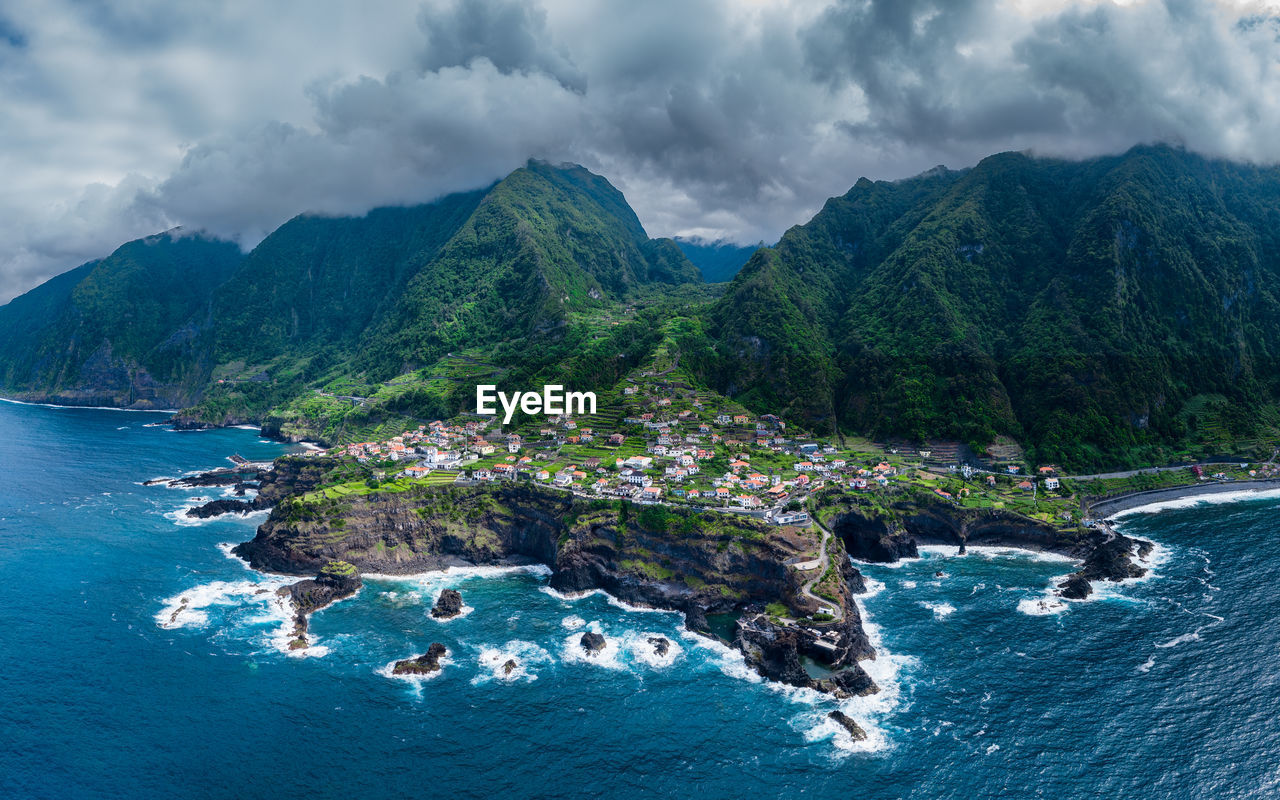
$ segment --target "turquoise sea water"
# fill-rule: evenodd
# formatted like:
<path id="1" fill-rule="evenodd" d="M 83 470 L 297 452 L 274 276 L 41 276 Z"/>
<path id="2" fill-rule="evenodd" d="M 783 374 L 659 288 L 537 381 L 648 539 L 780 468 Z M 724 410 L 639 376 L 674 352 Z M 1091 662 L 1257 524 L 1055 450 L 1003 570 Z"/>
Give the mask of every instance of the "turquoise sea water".
<path id="1" fill-rule="evenodd" d="M 824 720 L 834 701 L 760 682 L 731 651 L 683 634 L 676 615 L 625 609 L 599 594 L 573 600 L 549 593 L 541 573 L 482 570 L 410 579 L 368 579 L 362 593 L 315 616 L 316 655 L 293 658 L 280 650 L 281 614 L 270 598 L 282 579 L 251 572 L 219 546 L 251 537 L 257 519 L 178 524 L 178 511 L 220 489 L 182 491 L 140 485 L 144 480 L 221 466 L 229 453 L 268 458 L 285 449 L 244 430 L 180 433 L 144 424 L 164 417 L 124 412 L 0 406 L 0 797 L 446 797 L 743 797 L 1273 797 L 1280 793 L 1280 499 L 1196 505 L 1125 517 L 1123 529 L 1161 544 L 1154 577 L 1108 590 L 1095 601 L 1042 607 L 1046 586 L 1071 565 L 1010 552 L 953 557 L 941 551 L 896 567 L 861 565 L 875 590 L 862 601 L 882 651 L 872 670 L 885 692 L 844 704 L 874 735 L 856 747 Z M 443 673 L 422 682 L 387 677 L 388 663 L 423 651 L 435 640 L 451 650 Z M 445 585 L 459 588 L 471 612 L 446 624 L 429 619 L 431 599 Z M 580 659 L 572 642 L 588 627 L 604 632 L 612 644 L 601 660 Z M 643 640 L 658 633 L 678 645 L 666 660 L 653 659 Z M 522 669 L 500 679 L 497 667 L 514 655 Z"/>

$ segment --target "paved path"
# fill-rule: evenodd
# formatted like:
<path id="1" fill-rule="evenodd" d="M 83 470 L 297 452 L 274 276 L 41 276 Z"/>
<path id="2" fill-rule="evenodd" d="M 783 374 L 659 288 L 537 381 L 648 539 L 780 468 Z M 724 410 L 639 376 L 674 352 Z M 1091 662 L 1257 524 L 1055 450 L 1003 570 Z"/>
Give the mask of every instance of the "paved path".
<path id="1" fill-rule="evenodd" d="M 818 602 L 821 606 L 830 607 L 835 611 L 835 621 L 841 621 L 843 613 L 839 603 L 816 595 L 812 591 L 812 587 L 824 576 L 829 564 L 829 558 L 827 550 L 827 545 L 832 535 L 814 516 L 813 520 L 822 532 L 820 548 L 819 565 L 816 576 L 804 585 L 800 591 L 803 595 Z"/>

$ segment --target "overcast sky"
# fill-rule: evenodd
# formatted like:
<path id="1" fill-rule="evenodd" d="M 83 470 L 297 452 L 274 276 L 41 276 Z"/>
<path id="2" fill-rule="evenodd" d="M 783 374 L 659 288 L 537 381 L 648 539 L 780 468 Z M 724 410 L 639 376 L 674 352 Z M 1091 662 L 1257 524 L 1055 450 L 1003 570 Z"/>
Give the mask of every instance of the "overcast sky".
<path id="1" fill-rule="evenodd" d="M 938 164 L 965 167 L 994 152 L 1013 149 L 1073 157 L 1121 151 L 1138 142 L 1167 141 L 1207 154 L 1272 163 L 1280 160 L 1280 26 L 1275 5 L 1233 0 L 1152 0 L 1122 3 L 1033 0 L 645 0 L 502 0 L 213 2 L 160 0 L 0 0 L 0 302 L 130 239 L 180 225 L 235 239 L 246 248 L 298 212 L 360 213 L 378 205 L 414 203 L 491 182 L 533 157 L 578 162 L 606 176 L 624 191 L 651 235 L 695 235 L 746 242 L 771 241 L 862 177 L 902 178 Z"/>

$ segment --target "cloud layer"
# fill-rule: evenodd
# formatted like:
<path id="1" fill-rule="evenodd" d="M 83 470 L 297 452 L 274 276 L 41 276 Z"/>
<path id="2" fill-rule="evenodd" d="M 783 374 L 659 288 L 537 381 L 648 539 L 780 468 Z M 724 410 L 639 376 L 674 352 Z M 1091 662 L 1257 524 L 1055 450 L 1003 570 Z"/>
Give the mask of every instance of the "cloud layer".
<path id="1" fill-rule="evenodd" d="M 8 188 L 0 197 L 0 302 L 125 241 L 179 224 L 251 244 L 297 212 L 360 213 L 376 205 L 412 203 L 493 181 L 531 157 L 580 162 L 622 187 L 651 234 L 770 241 L 861 177 L 900 178 L 939 163 L 964 167 L 993 152 L 1017 148 L 1070 157 L 1120 151 L 1138 142 L 1169 141 L 1207 154 L 1271 163 L 1280 158 L 1280 25 L 1273 7 L 1206 0 L 1059 3 L 1042 0 L 666 0 L 626 4 L 599 0 L 442 0 L 364 4 L 290 0 L 263 12 L 261 4 L 128 0 L 104 5 L 52 0 L 37 10 L 0 1 L 0 169 Z"/>

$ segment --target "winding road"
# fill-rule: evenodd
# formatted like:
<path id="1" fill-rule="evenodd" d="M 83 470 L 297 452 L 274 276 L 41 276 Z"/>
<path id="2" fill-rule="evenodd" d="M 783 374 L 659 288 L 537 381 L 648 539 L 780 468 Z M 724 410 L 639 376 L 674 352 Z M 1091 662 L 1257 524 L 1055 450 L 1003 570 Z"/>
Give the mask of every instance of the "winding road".
<path id="1" fill-rule="evenodd" d="M 812 587 L 820 581 L 825 574 L 829 564 L 829 558 L 827 550 L 827 545 L 832 535 L 830 531 L 819 522 L 817 518 L 813 516 L 813 522 L 822 532 L 822 537 L 820 547 L 819 565 L 816 576 L 805 584 L 800 591 L 803 595 L 817 602 L 822 606 L 829 607 L 834 610 L 835 623 L 843 619 L 843 613 L 839 603 L 819 596 L 812 592 Z"/>

